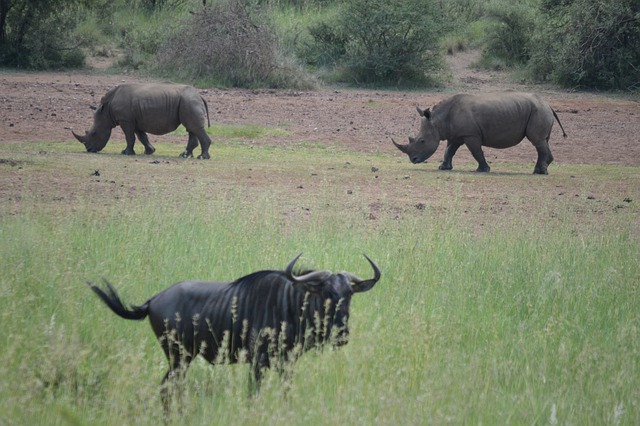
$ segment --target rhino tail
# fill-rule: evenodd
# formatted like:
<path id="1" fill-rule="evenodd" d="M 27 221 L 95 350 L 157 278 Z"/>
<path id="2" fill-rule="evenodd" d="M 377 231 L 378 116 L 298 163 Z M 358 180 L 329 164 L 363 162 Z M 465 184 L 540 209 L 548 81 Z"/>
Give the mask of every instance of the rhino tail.
<path id="1" fill-rule="evenodd" d="M 208 105 L 205 99 L 201 96 L 201 98 L 205 107 L 205 111 L 206 111 L 208 127 L 210 127 L 210 121 L 209 114 Z"/>
<path id="2" fill-rule="evenodd" d="M 560 127 L 563 132 L 563 138 L 567 138 L 567 135 L 559 119 L 558 114 L 557 116 L 555 109 L 554 111 L 553 108 L 551 109 L 554 116 Z"/>

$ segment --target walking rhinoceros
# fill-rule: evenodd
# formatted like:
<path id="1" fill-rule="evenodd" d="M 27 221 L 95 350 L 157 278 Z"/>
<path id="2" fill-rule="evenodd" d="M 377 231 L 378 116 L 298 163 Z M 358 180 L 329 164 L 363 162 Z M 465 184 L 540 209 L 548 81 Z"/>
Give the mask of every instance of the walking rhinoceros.
<path id="1" fill-rule="evenodd" d="M 208 105 L 195 88 L 191 86 L 168 83 L 157 84 L 153 83 L 133 83 L 119 85 L 109 91 L 101 100 L 100 106 L 95 110 L 93 127 L 83 136 L 73 133 L 78 140 L 85 145 L 87 152 L 99 152 L 105 147 L 115 126 L 119 125 L 125 134 L 127 145 L 122 154 L 135 155 L 134 147 L 136 135 L 145 148 L 145 154 L 153 154 L 156 149 L 150 144 L 146 133 L 162 135 L 173 131 L 182 123 L 190 135 L 186 149 L 180 156 L 185 158 L 193 156 L 193 151 L 200 141 L 201 153 L 197 158 L 210 159 L 209 150 L 211 141 L 205 130 L 204 114 L 209 125 Z"/>
<path id="2" fill-rule="evenodd" d="M 397 148 L 408 155 L 411 163 L 420 163 L 426 161 L 437 149 L 441 140 L 447 140 L 447 146 L 439 170 L 451 170 L 453 157 L 460 146 L 466 145 L 478 163 L 477 172 L 490 172 L 490 167 L 486 161 L 481 147 L 506 148 L 514 146 L 521 142 L 526 135 L 538 152 L 538 159 L 534 169 L 534 174 L 547 174 L 547 167 L 553 160 L 548 141 L 555 118 L 563 132 L 563 137 L 567 136 L 554 110 L 539 95 L 524 93 L 502 93 L 500 94 L 458 94 L 441 102 L 430 111 L 417 108 L 421 118 L 421 127 L 417 138 L 409 138 L 409 145 L 401 145 L 392 140 Z"/>

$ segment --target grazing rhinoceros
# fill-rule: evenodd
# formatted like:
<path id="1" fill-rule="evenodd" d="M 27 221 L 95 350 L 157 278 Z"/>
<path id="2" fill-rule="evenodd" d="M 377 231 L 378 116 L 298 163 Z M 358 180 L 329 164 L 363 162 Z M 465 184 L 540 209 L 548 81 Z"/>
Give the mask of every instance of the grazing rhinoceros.
<path id="1" fill-rule="evenodd" d="M 150 143 L 146 134 L 163 135 L 173 131 L 182 123 L 190 135 L 186 149 L 180 156 L 185 158 L 193 156 L 193 151 L 200 141 L 201 153 L 197 158 L 210 159 L 209 150 L 211 141 L 205 130 L 204 114 L 209 125 L 208 105 L 193 86 L 168 83 L 157 84 L 153 83 L 134 84 L 121 84 L 109 91 L 101 100 L 100 106 L 95 110 L 93 127 L 83 136 L 72 133 L 86 148 L 87 152 L 100 152 L 109 140 L 113 128 L 119 124 L 126 137 L 127 147 L 121 154 L 135 155 L 134 147 L 136 134 L 145 149 L 145 154 L 153 154 L 156 150 Z"/>
<path id="2" fill-rule="evenodd" d="M 538 159 L 534 169 L 534 174 L 547 174 L 547 167 L 553 160 L 548 142 L 555 117 L 563 132 L 563 137 L 567 136 L 554 110 L 536 94 L 520 93 L 503 93 L 501 94 L 458 94 L 441 102 L 432 109 L 434 111 L 417 109 L 421 117 L 421 127 L 417 138 L 409 138 L 409 145 L 401 145 L 392 140 L 395 146 L 408 155 L 412 163 L 420 163 L 426 161 L 437 149 L 441 140 L 447 140 L 447 146 L 439 170 L 451 170 L 453 157 L 460 146 L 466 145 L 478 163 L 477 172 L 490 172 L 490 167 L 486 161 L 481 147 L 506 148 L 514 146 L 521 142 L 526 135 L 538 152 Z"/>

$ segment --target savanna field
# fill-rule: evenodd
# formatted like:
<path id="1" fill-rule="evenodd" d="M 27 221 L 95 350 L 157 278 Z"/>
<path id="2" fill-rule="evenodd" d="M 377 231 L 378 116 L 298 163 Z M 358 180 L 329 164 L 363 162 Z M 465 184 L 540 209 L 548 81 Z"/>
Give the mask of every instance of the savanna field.
<path id="1" fill-rule="evenodd" d="M 261 269 L 281 269 L 301 251 L 303 266 L 368 276 L 372 273 L 362 253 L 372 257 L 382 269 L 382 278 L 371 291 L 353 296 L 350 344 L 336 350 L 329 347 L 302 355 L 287 383 L 276 372 L 268 372 L 259 395 L 247 395 L 248 365 L 216 366 L 194 361 L 187 375 L 183 396 L 168 420 L 169 424 L 594 424 L 631 425 L 640 423 L 640 296 L 639 160 L 636 133 L 640 111 L 636 102 L 613 96 L 545 91 L 543 95 L 557 111 L 570 138 L 564 140 L 555 126 L 550 145 L 556 159 L 546 176 L 531 175 L 536 152 L 527 141 L 510 150 L 485 150 L 493 172 L 479 175 L 466 148 L 460 148 L 451 173 L 437 170 L 443 146 L 427 164 L 414 165 L 391 145 L 388 135 L 400 140 L 417 131 L 416 105 L 431 106 L 451 93 L 326 90 L 311 92 L 227 90 L 202 90 L 211 111 L 211 161 L 177 159 L 186 142 L 185 132 L 151 138 L 158 151 L 152 156 L 121 156 L 125 141 L 118 128 L 103 153 L 88 155 L 68 130 L 82 131 L 91 125 L 90 105 L 113 85 L 132 77 L 79 74 L 4 74 L 0 76 L 3 119 L 0 147 L 0 312 L 2 316 L 0 363 L 0 424 L 158 424 L 164 421 L 158 385 L 166 371 L 166 360 L 147 322 L 123 321 L 108 310 L 84 283 L 108 278 L 128 303 L 138 304 L 175 282 L 191 279 L 231 280 Z"/>

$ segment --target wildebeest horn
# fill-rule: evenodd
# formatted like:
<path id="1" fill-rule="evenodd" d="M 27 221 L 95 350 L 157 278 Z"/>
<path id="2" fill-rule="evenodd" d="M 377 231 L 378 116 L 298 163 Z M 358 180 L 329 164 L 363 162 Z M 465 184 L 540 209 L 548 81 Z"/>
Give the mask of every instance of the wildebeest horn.
<path id="1" fill-rule="evenodd" d="M 376 263 L 365 254 L 365 258 L 368 260 L 374 271 L 374 277 L 368 280 L 364 280 L 349 272 L 344 273 L 350 280 L 353 284 L 352 288 L 354 292 L 362 292 L 370 290 L 377 282 L 381 276 L 381 272 L 379 268 Z"/>
<path id="2" fill-rule="evenodd" d="M 329 271 L 313 271 L 307 274 L 300 276 L 295 276 L 292 271 L 294 266 L 296 262 L 303 254 L 301 253 L 297 256 L 287 265 L 285 273 L 290 280 L 297 283 L 305 283 L 310 281 L 319 280 L 323 280 L 329 277 L 329 276 L 333 274 Z"/>
<path id="3" fill-rule="evenodd" d="M 84 136 L 81 136 L 77 134 L 72 130 L 72 133 L 77 140 L 82 143 L 85 144 Z"/>
<path id="4" fill-rule="evenodd" d="M 407 146 L 405 145 L 398 144 L 392 137 L 391 139 L 393 143 L 398 149 L 404 153 L 408 152 L 407 151 Z"/>

